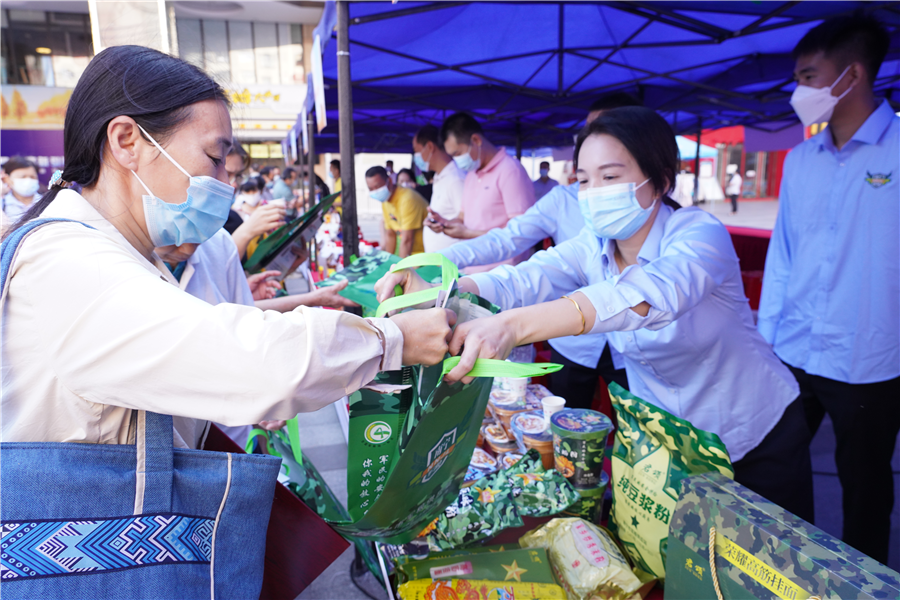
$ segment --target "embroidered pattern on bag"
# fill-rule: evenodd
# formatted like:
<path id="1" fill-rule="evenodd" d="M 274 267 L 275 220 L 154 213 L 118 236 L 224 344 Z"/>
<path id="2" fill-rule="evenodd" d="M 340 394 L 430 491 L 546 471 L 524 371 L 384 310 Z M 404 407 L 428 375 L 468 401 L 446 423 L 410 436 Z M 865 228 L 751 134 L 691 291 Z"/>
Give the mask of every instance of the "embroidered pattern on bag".
<path id="1" fill-rule="evenodd" d="M 119 570 L 159 564 L 182 563 L 210 563 L 214 519 L 168 514 L 158 514 L 108 519 L 68 521 L 14 521 L 0 523 L 0 580 L 5 582 L 16 579 L 93 573 L 102 571 Z"/>

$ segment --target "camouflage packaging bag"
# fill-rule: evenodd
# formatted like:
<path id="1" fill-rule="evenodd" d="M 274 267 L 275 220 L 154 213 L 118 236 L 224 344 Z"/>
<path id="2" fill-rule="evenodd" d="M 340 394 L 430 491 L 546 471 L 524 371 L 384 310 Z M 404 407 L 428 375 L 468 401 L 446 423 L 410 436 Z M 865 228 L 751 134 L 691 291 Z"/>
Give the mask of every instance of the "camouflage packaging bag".
<path id="1" fill-rule="evenodd" d="M 726 447 L 717 435 L 695 428 L 688 422 L 636 397 L 613 382 L 609 387 L 610 396 L 618 418 L 618 428 L 611 458 L 613 501 L 609 524 L 628 554 L 640 569 L 664 580 L 669 524 L 680 494 L 682 479 L 697 474 L 716 470 L 733 479 L 733 471 Z"/>
<path id="2" fill-rule="evenodd" d="M 457 497 L 429 527 L 424 530 L 438 548 L 445 549 L 461 548 L 492 537 L 505 528 L 522 526 L 523 522 L 516 508 L 512 495 L 512 488 L 505 472 L 501 471 L 475 482 L 472 486 L 462 489 Z"/>
<path id="3" fill-rule="evenodd" d="M 564 510 L 581 499 L 576 489 L 555 469 L 545 469 L 538 451 L 531 449 L 514 466 L 504 471 L 508 478 L 515 504 L 521 516 L 541 517 L 556 514 Z"/>

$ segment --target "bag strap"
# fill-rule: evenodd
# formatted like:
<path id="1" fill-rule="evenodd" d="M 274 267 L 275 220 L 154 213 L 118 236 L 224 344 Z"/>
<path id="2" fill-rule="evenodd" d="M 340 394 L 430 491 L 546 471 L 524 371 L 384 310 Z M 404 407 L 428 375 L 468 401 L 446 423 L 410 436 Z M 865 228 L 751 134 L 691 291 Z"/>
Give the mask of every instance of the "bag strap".
<path id="1" fill-rule="evenodd" d="M 405 309 L 426 302 L 436 300 L 441 292 L 449 290 L 452 283 L 460 277 L 456 265 L 444 256 L 438 253 L 415 254 L 391 266 L 389 272 L 393 273 L 405 269 L 413 269 L 425 266 L 440 266 L 442 270 L 442 281 L 441 286 L 401 296 L 403 290 L 398 286 L 394 297 L 386 300 L 378 306 L 375 317 L 381 317 L 391 311 Z"/>
<path id="2" fill-rule="evenodd" d="M 136 477 L 135 514 L 156 513 L 171 512 L 173 469 L 173 421 L 172 416 L 143 411 L 137 411 L 136 451 Z M 33 232 L 46 225 L 59 222 L 78 223 L 89 229 L 96 229 L 85 223 L 69 219 L 55 218 L 43 218 L 29 221 L 14 231 L 0 245 L 0 305 L 4 304 L 9 288 L 11 270 L 23 241 Z"/>
<path id="3" fill-rule="evenodd" d="M 537 377 L 554 373 L 562 369 L 563 365 L 554 363 L 519 363 L 493 359 L 477 359 L 473 368 L 466 376 L 475 377 Z M 460 357 L 456 356 L 444 360 L 442 370 L 441 379 L 460 363 Z"/>
<path id="4" fill-rule="evenodd" d="M 267 451 L 274 456 L 280 456 L 270 440 L 269 434 L 274 434 L 290 445 L 293 457 L 297 464 L 302 465 L 303 461 L 302 450 L 300 438 L 298 418 L 295 416 L 294 418 L 287 420 L 284 428 L 275 432 L 271 432 L 258 428 L 254 428 L 250 433 L 244 450 L 248 453 L 252 452 L 254 442 L 258 436 L 265 439 Z"/>

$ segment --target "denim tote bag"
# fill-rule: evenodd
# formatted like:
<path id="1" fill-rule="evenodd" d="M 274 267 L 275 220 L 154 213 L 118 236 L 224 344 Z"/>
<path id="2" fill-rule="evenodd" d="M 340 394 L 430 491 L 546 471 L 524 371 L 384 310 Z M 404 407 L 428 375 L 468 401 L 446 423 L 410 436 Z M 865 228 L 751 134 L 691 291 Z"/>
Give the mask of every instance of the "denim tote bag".
<path id="1" fill-rule="evenodd" d="M 133 411 L 136 445 L 29 442 L 0 444 L 0 596 L 4 599 L 140 599 L 259 598 L 262 581 L 266 533 L 280 461 L 277 457 L 173 449 L 173 417 L 142 411 Z M 0 278 L 5 299 L 11 265 L 20 242 L 34 229 L 54 220 L 41 219 L 15 231 L 0 247 Z"/>

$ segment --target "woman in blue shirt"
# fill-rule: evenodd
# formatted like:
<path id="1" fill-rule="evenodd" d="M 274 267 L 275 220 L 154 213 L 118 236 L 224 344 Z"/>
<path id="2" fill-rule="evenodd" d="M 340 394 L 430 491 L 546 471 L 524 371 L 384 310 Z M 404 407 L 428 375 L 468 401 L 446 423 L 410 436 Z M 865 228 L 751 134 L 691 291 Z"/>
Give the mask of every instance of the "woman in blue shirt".
<path id="1" fill-rule="evenodd" d="M 811 469 L 808 448 L 809 437 L 795 379 L 756 330 L 742 284 L 739 265 L 728 231 L 717 219 L 697 208 L 680 209 L 667 195 L 674 183 L 679 157 L 675 136 L 665 120 L 649 108 L 631 107 L 610 110 L 582 130 L 577 139 L 579 202 L 587 227 L 577 236 L 514 267 L 506 266 L 462 279 L 459 288 L 479 294 L 504 309 L 503 314 L 459 325 L 449 348 L 463 355 L 459 365 L 447 378 L 462 379 L 477 358 L 504 358 L 515 346 L 567 335 L 606 333 L 609 343 L 624 356 L 632 392 L 703 429 L 717 433 L 728 447 L 739 482 L 804 518 L 812 519 Z M 411 292 L 426 286 L 414 273 L 399 273 L 380 281 L 379 290 L 386 297 L 398 282 Z"/>

